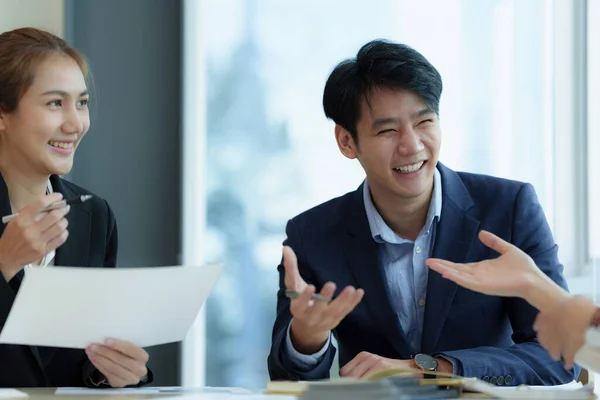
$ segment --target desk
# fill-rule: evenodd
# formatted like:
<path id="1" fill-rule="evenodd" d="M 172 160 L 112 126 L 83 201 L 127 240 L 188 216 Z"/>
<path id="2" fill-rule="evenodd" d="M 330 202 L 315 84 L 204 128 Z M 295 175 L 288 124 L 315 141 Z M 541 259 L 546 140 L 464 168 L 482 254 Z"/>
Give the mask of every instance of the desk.
<path id="1" fill-rule="evenodd" d="M 220 392 L 218 390 L 204 389 L 185 389 L 181 392 L 159 393 L 149 393 L 142 390 L 139 395 L 130 391 L 124 394 L 111 393 L 111 389 L 99 389 L 90 394 L 55 394 L 56 388 L 24 388 L 17 390 L 27 393 L 30 397 L 4 397 L 0 396 L 0 399 L 47 400 L 54 400 L 58 399 L 65 400 L 140 400 L 152 399 L 159 400 L 165 399 L 188 400 L 225 400 L 229 399 L 240 400 L 295 400 L 296 396 L 276 395 L 267 395 L 259 392 L 237 393 L 228 393 L 224 390 Z"/>
<path id="2" fill-rule="evenodd" d="M 191 389 L 187 389 L 182 393 L 173 393 L 155 394 L 145 393 L 137 394 L 133 393 L 129 394 L 111 394 L 108 392 L 102 394 L 103 390 L 99 389 L 97 394 L 70 394 L 66 395 L 62 394 L 55 394 L 56 389 L 52 388 L 18 389 L 29 394 L 29 400 L 54 400 L 58 399 L 65 400 L 138 400 L 154 399 L 159 400 L 165 399 L 182 400 L 296 400 L 298 397 L 283 395 L 268 395 L 257 392 L 253 393 L 237 394 L 227 393 L 224 391 L 220 393 L 209 390 L 199 389 L 195 390 Z M 28 399 L 23 397 L 20 399 Z"/>

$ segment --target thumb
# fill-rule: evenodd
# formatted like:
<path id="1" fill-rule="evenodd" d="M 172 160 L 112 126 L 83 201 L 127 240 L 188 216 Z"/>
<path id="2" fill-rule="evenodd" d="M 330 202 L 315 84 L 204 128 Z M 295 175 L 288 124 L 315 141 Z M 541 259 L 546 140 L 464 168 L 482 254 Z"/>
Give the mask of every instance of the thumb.
<path id="1" fill-rule="evenodd" d="M 306 284 L 300 275 L 298 267 L 298 263 L 297 258 L 292 248 L 288 246 L 284 246 L 283 251 L 283 261 L 285 272 L 285 277 L 284 281 L 287 289 L 294 290 L 300 292 L 305 288 Z"/>
<path id="2" fill-rule="evenodd" d="M 499 254 L 503 254 L 511 250 L 514 246 L 495 235 L 487 231 L 482 230 L 479 235 L 479 239 L 483 244 L 499 253 Z"/>

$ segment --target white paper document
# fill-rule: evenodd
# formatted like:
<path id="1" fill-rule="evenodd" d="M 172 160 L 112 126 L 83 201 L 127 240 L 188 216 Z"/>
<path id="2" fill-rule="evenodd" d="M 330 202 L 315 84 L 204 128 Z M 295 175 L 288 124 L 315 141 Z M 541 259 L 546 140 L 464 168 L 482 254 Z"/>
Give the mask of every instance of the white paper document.
<path id="1" fill-rule="evenodd" d="M 584 387 L 581 383 L 573 382 L 564 385 L 548 386 L 528 386 L 524 385 L 507 387 L 503 386 L 499 387 L 483 381 L 466 379 L 463 385 L 464 389 L 478 392 L 486 394 L 498 399 L 521 399 L 536 400 L 534 399 L 547 400 L 553 399 L 560 400 L 591 400 L 593 397 L 593 387 Z"/>
<path id="2" fill-rule="evenodd" d="M 28 394 L 24 392 L 15 389 L 7 388 L 0 388 L 0 398 L 8 398 L 12 399 L 19 398 L 27 398 Z"/>
<path id="3" fill-rule="evenodd" d="M 143 395 L 160 394 L 160 391 L 156 388 L 151 387 L 145 388 L 104 388 L 100 389 L 77 387 L 62 387 L 55 390 L 55 395 L 68 396 L 90 396 L 97 395 L 101 396 L 118 395 Z"/>
<path id="4" fill-rule="evenodd" d="M 27 271 L 3 329 L 0 334 L 0 343 L 76 348 L 83 348 L 92 343 L 103 343 L 105 339 L 112 338 L 129 341 L 141 347 L 180 341 L 184 339 L 222 270 L 222 265 L 186 266 L 129 268 L 103 268 L 69 267 L 33 268 Z"/>
<path id="5" fill-rule="evenodd" d="M 247 389 L 235 387 L 154 387 L 128 388 L 100 389 L 76 387 L 62 387 L 56 389 L 55 394 L 59 395 L 132 395 L 153 394 L 157 395 L 180 394 L 218 394 L 241 395 L 250 395 L 254 393 Z"/>

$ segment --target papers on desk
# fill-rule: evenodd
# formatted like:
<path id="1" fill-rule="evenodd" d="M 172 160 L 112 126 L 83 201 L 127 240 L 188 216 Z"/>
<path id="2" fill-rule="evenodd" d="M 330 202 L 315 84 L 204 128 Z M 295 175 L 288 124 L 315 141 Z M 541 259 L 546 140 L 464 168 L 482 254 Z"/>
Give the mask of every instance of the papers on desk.
<path id="1" fill-rule="evenodd" d="M 27 398 L 28 394 L 24 392 L 15 389 L 1 388 L 0 389 L 0 398 Z"/>
<path id="2" fill-rule="evenodd" d="M 107 338 L 126 340 L 143 347 L 180 341 L 184 339 L 222 270 L 221 265 L 204 266 L 184 266 L 137 268 L 87 268 L 69 267 L 31 268 L 25 276 L 0 336 L 0 343 L 47 346 L 82 349 L 92 343 L 102 343 Z"/>
<path id="3" fill-rule="evenodd" d="M 220 394 L 241 395 L 252 394 L 253 392 L 247 389 L 234 387 L 184 387 L 175 386 L 171 387 L 153 387 L 131 388 L 104 388 L 100 389 L 77 387 L 66 387 L 56 388 L 55 395 L 143 395 L 150 394 L 154 395 L 183 394 L 187 393 L 202 394 Z"/>
<path id="4" fill-rule="evenodd" d="M 56 389 L 55 394 L 63 396 L 70 395 L 82 396 L 99 395 L 103 396 L 114 395 L 137 395 L 160 394 L 158 388 L 149 387 L 147 388 L 113 388 L 115 389 L 107 388 L 98 389 L 78 387 L 62 387 Z"/>
<path id="5" fill-rule="evenodd" d="M 569 400 L 586 400 L 594 398 L 593 391 L 593 387 L 584 386 L 580 383 L 574 382 L 562 385 L 550 386 L 529 386 L 523 385 L 514 387 L 499 387 L 480 380 L 465 380 L 462 389 L 475 392 L 483 393 L 499 399 L 525 399 L 532 400 L 541 399 L 548 400 L 552 399 Z"/>

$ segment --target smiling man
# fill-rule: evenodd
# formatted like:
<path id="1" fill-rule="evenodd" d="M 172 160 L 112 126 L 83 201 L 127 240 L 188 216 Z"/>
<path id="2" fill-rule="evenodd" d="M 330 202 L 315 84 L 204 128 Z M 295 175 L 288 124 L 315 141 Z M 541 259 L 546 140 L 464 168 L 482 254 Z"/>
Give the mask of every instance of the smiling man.
<path id="1" fill-rule="evenodd" d="M 340 375 L 358 377 L 386 368 L 403 368 L 447 372 L 482 379 L 498 385 L 538 384 L 549 385 L 573 381 L 580 369 L 566 370 L 562 362 L 555 362 L 536 341 L 533 325 L 537 311 L 521 299 L 486 296 L 460 287 L 425 267 L 426 258 L 433 257 L 464 263 L 492 258 L 496 255 L 476 239 L 480 229 L 491 231 L 525 251 L 550 278 L 567 289 L 552 234 L 534 190 L 529 184 L 480 175 L 455 172 L 438 162 L 442 134 L 438 119 L 442 82 L 439 73 L 421 54 L 407 46 L 379 40 L 363 45 L 355 58 L 340 63 L 328 77 L 323 98 L 325 114 L 335 122 L 335 136 L 341 153 L 351 159 L 358 159 L 367 177 L 357 190 L 306 211 L 288 222 L 282 263 L 279 267 L 280 287 L 270 355 L 268 361 L 271 379 L 305 380 L 327 378 L 336 350 L 330 341 L 333 333 L 339 345 Z M 292 300 L 286 298 L 286 288 L 301 294 Z M 313 298 L 317 290 L 322 297 Z"/>

